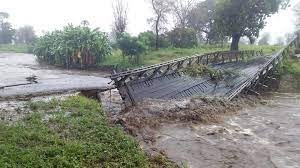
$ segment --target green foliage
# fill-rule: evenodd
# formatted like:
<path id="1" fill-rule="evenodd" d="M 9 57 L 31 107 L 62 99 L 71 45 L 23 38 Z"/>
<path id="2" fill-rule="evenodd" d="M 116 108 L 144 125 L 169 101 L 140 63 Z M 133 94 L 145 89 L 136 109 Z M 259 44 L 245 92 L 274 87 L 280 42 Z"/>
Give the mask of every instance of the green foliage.
<path id="1" fill-rule="evenodd" d="M 17 44 L 18 43 L 33 44 L 34 42 L 37 38 L 36 34 L 35 33 L 34 28 L 31 26 L 22 26 L 24 27 L 20 27 L 17 31 L 15 36 Z"/>
<path id="2" fill-rule="evenodd" d="M 281 5 L 285 4 L 286 0 L 218 0 L 215 16 L 215 25 L 219 31 L 223 33 L 223 35 L 233 37 L 231 50 L 238 50 L 238 42 L 240 38 L 244 36 L 251 37 L 258 37 L 260 31 L 265 25 L 265 19 L 272 14 L 276 13 Z"/>
<path id="3" fill-rule="evenodd" d="M 282 69 L 282 73 L 285 74 L 290 74 L 294 75 L 294 76 L 299 78 L 300 76 L 300 60 L 288 58 L 286 58 L 285 60 L 284 58 Z"/>
<path id="4" fill-rule="evenodd" d="M 124 56 L 129 56 L 130 59 L 129 59 L 132 63 L 139 64 L 140 62 L 140 58 L 141 54 L 142 54 L 146 51 L 146 47 L 144 43 L 140 41 L 139 40 L 137 37 L 132 37 L 127 33 L 123 33 L 119 39 L 118 40 L 118 44 L 121 51 Z"/>
<path id="5" fill-rule="evenodd" d="M 183 71 L 184 73 L 190 75 L 188 76 L 195 77 L 202 76 L 207 74 L 209 68 L 206 66 L 201 64 L 197 65 L 199 64 L 195 65 L 197 64 L 190 66 L 186 67 Z"/>
<path id="6" fill-rule="evenodd" d="M 63 101 L 57 100 L 52 100 L 49 102 L 35 102 L 27 104 L 34 112 L 22 121 L 14 124 L 10 124 L 0 123 L 0 167 L 28 167 L 32 168 L 37 167 L 111 167 L 117 168 L 130 167 L 149 167 L 149 163 L 148 159 L 144 153 L 139 147 L 137 142 L 132 138 L 128 136 L 119 128 L 111 127 L 104 112 L 102 111 L 99 102 L 82 97 L 70 97 Z M 48 117 L 44 117 L 46 113 Z"/>
<path id="7" fill-rule="evenodd" d="M 228 46 L 226 45 L 222 47 L 221 46 L 213 45 L 203 45 L 198 47 L 192 48 L 165 48 L 153 51 L 150 51 L 146 52 L 139 57 L 141 57 L 141 61 L 139 65 L 134 65 L 130 62 L 128 57 L 122 58 L 122 52 L 118 50 L 115 50 L 112 55 L 102 63 L 99 65 L 113 65 L 124 68 L 134 68 L 143 65 L 151 65 L 178 58 L 189 56 L 191 56 L 195 54 L 199 54 L 210 53 L 218 51 L 226 51 L 228 50 Z M 261 46 L 255 45 L 241 45 L 241 50 L 263 50 L 264 54 L 270 54 L 274 53 L 281 48 L 281 46 L 265 45 Z"/>
<path id="8" fill-rule="evenodd" d="M 186 74 L 192 77 L 198 77 L 205 76 L 209 76 L 211 80 L 215 81 L 219 81 L 225 79 L 225 78 L 230 79 L 234 78 L 241 75 L 240 73 L 230 70 L 218 69 L 214 69 L 205 65 L 199 64 L 195 64 L 191 66 L 188 66 L 182 71 Z"/>
<path id="9" fill-rule="evenodd" d="M 197 45 L 197 38 L 195 30 L 194 30 L 190 28 L 176 28 L 169 32 L 168 33 L 168 37 L 172 45 L 177 48 L 191 48 Z"/>
<path id="10" fill-rule="evenodd" d="M 205 0 L 200 2 L 199 2 L 189 11 L 188 12 L 187 17 L 187 21 L 188 27 L 192 28 L 198 33 L 198 37 L 200 37 L 202 41 L 210 44 L 217 43 L 221 42 L 226 40 L 226 37 L 222 36 L 216 29 L 214 25 L 214 16 L 216 9 L 216 0 Z"/>
<path id="11" fill-rule="evenodd" d="M 151 49 L 155 49 L 156 41 L 156 35 L 151 31 L 146 31 L 148 32 L 143 32 L 138 35 L 138 40 L 142 42 L 147 48 L 147 50 Z"/>
<path id="12" fill-rule="evenodd" d="M 209 67 L 205 65 L 199 64 L 195 64 L 191 66 L 188 66 L 182 71 L 186 74 L 192 77 L 195 77 L 208 76 L 214 81 L 218 81 L 224 78 L 224 72 L 221 70 L 217 70 Z"/>
<path id="13" fill-rule="evenodd" d="M 259 45 L 268 45 L 270 40 L 270 34 L 268 33 L 264 33 L 261 38 L 258 42 Z"/>
<path id="14" fill-rule="evenodd" d="M 12 43 L 14 34 L 15 34 L 15 30 L 12 27 L 11 23 L 6 20 L 9 19 L 9 14 L 4 12 L 0 12 L 0 44 L 8 44 Z"/>
<path id="15" fill-rule="evenodd" d="M 91 30 L 89 27 L 83 26 L 76 26 L 68 25 L 61 31 L 55 31 L 47 34 L 37 40 L 34 50 L 34 54 L 37 56 L 39 61 L 45 62 L 49 64 L 68 67 L 71 66 L 81 66 L 79 67 L 95 65 L 104 61 L 105 58 L 111 54 L 112 49 L 109 43 L 108 37 L 105 33 L 98 31 L 98 29 Z"/>

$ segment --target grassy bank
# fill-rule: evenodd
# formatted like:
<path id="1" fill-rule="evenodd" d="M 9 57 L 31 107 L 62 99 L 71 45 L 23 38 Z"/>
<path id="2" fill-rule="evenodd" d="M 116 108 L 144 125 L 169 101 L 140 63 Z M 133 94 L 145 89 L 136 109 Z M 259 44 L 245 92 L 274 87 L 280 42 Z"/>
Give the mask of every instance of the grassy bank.
<path id="1" fill-rule="evenodd" d="M 31 53 L 32 51 L 32 46 L 25 44 L 0 44 L 0 53 Z"/>
<path id="2" fill-rule="evenodd" d="M 288 58 L 290 59 L 285 59 L 283 63 L 283 73 L 288 74 L 290 74 L 294 76 L 299 78 L 300 80 L 300 60 L 298 59 L 294 59 Z"/>
<path id="3" fill-rule="evenodd" d="M 299 90 L 300 88 L 300 60 L 298 59 L 286 58 L 283 62 L 282 71 L 282 75 L 289 75 L 295 80 L 291 82 L 295 83 L 294 84 L 296 89 Z"/>
<path id="4" fill-rule="evenodd" d="M 204 46 L 200 47 L 187 49 L 177 48 L 170 48 L 160 49 L 156 51 L 151 51 L 141 56 L 141 65 L 132 65 L 126 58 L 124 59 L 120 50 L 117 50 L 102 63 L 99 65 L 117 65 L 121 67 L 128 67 L 130 68 L 139 66 L 144 65 L 150 65 L 170 60 L 182 57 L 189 56 L 196 54 L 201 54 L 214 52 L 219 51 L 226 51 L 228 50 L 228 46 L 226 47 Z M 281 46 L 274 46 L 266 45 L 262 46 L 252 45 L 241 45 L 240 48 L 242 50 L 263 50 L 265 54 L 270 54 L 275 52 L 281 48 Z"/>
<path id="5" fill-rule="evenodd" d="M 106 116 L 97 101 L 87 99 L 87 98 L 77 96 L 68 98 L 64 101 L 54 100 L 47 102 L 43 102 L 27 103 L 32 113 L 23 120 L 13 124 L 0 122 L 0 167 L 80 167 L 111 167 L 115 168 L 122 167 L 158 167 L 155 162 L 163 160 L 163 164 L 171 166 L 162 158 L 149 159 L 141 149 L 136 141 L 131 137 L 125 134 L 122 129 L 110 125 Z"/>

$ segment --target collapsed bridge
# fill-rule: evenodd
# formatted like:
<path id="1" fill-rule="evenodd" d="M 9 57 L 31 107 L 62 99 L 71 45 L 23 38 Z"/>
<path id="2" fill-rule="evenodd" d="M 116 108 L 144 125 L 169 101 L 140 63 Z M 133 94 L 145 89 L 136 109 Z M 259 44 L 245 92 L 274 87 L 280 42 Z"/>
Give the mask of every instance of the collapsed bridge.
<path id="1" fill-rule="evenodd" d="M 262 51 L 232 51 L 218 52 L 181 58 L 149 66 L 112 74 L 110 77 L 118 89 L 123 100 L 125 101 L 126 105 L 131 105 L 146 99 L 162 99 L 166 100 L 179 99 L 195 96 L 214 97 L 230 100 L 243 91 L 250 91 L 255 92 L 256 88 L 260 86 L 266 87 L 265 81 L 274 79 L 272 77 L 276 67 L 284 57 L 289 54 L 292 47 L 299 47 L 299 36 L 297 36 L 284 48 L 272 55 L 264 55 Z M 222 79 L 216 80 L 212 77 L 208 75 L 204 75 L 193 77 L 187 74 L 184 70 L 188 67 L 194 66 L 197 65 L 205 65 L 217 71 L 219 70 L 232 73 L 231 75 L 225 75 Z"/>

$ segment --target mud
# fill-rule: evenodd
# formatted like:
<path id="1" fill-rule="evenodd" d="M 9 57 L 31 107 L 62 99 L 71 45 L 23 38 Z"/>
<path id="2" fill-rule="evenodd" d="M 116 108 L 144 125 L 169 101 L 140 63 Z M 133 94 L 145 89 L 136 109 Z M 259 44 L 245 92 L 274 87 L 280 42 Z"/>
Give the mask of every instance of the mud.
<path id="1" fill-rule="evenodd" d="M 54 94 L 50 95 L 42 96 L 31 98 L 25 98 L 16 100 L 12 100 L 0 101 L 0 123 L 1 121 L 4 122 L 13 123 L 24 118 L 27 115 L 32 112 L 28 106 L 28 102 L 44 101 L 46 102 L 51 100 L 54 99 L 62 100 L 68 97 L 73 96 L 79 94 L 77 93 L 66 93 L 64 94 Z"/>
<path id="2" fill-rule="evenodd" d="M 197 98 L 187 99 L 180 101 L 149 100 L 146 100 L 138 105 L 124 110 L 115 116 L 111 117 L 113 123 L 123 125 L 130 134 L 135 136 L 142 141 L 150 144 L 155 143 L 156 139 L 154 137 L 155 131 L 165 124 L 182 123 L 187 124 L 207 123 L 205 124 L 214 123 L 220 123 L 226 115 L 232 114 L 246 106 L 250 106 L 255 103 L 259 103 L 262 101 L 257 97 L 253 97 L 249 96 L 247 97 L 241 97 L 231 102 L 226 102 L 219 100 L 215 99 L 203 98 Z"/>
<path id="3" fill-rule="evenodd" d="M 240 97 L 231 102 L 224 102 L 216 99 L 198 98 L 187 99 L 182 101 L 174 101 L 146 100 L 137 106 L 132 108 L 125 109 L 117 90 L 113 90 L 98 94 L 101 99 L 102 105 L 114 124 L 123 125 L 125 130 L 138 139 L 143 149 L 149 153 L 154 155 L 158 153 L 165 155 L 170 159 L 179 165 L 194 168 L 245 168 L 296 168 L 300 166 L 300 93 L 295 91 L 289 91 L 289 93 L 271 93 L 266 97 L 259 98 L 254 96 Z M 33 74 L 45 79 L 71 77 L 77 77 L 80 75 L 89 75 L 102 76 L 103 74 L 96 72 L 85 72 L 70 70 L 56 70 L 51 67 L 43 68 L 36 63 L 32 55 L 20 54 L 9 55 L 5 54 L 0 54 L 0 84 L 19 81 Z M 0 120 L 5 121 L 13 122 L 21 119 L 30 112 L 26 104 L 29 101 L 41 100 L 46 101 L 54 97 L 45 96 L 36 98 L 26 98 L 20 101 L 0 101 Z M 54 98 L 63 98 L 74 94 L 68 94 L 66 95 L 55 95 Z"/>
<path id="4" fill-rule="evenodd" d="M 157 101 L 147 101 L 138 107 L 135 107 L 119 114 L 115 123 L 124 125 L 128 132 L 138 138 L 143 149 L 150 153 L 154 154 L 161 153 L 166 155 L 173 161 L 180 165 L 184 165 L 193 168 L 207 167 L 212 168 L 230 167 L 237 168 L 296 168 L 300 166 L 300 95 L 287 93 L 272 93 L 271 95 L 261 98 L 253 97 L 247 98 L 243 97 L 236 99 L 232 102 L 225 104 L 225 102 L 200 98 L 179 102 Z"/>

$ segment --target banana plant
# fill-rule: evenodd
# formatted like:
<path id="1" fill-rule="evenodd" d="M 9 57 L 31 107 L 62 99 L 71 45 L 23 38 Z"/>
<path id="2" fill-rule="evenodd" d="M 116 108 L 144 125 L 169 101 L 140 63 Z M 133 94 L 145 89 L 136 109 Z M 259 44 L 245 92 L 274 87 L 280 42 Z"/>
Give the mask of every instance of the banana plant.
<path id="1" fill-rule="evenodd" d="M 84 67 L 95 66 L 105 60 L 106 57 L 111 55 L 112 49 L 110 45 L 108 37 L 106 33 L 101 32 L 97 29 L 92 29 L 88 27 L 84 26 L 78 26 L 68 25 L 62 30 L 57 30 L 46 34 L 38 39 L 34 48 L 34 53 L 37 57 L 38 61 L 53 65 L 68 67 Z"/>

